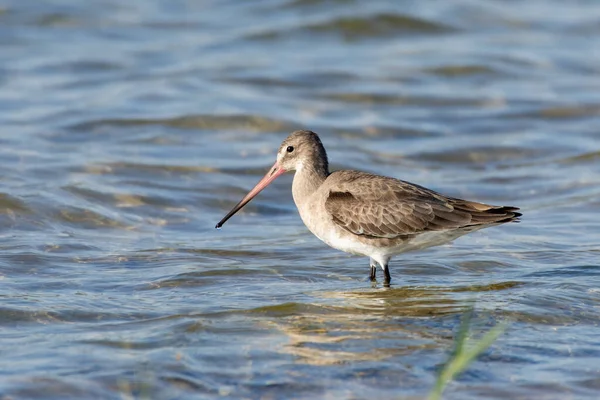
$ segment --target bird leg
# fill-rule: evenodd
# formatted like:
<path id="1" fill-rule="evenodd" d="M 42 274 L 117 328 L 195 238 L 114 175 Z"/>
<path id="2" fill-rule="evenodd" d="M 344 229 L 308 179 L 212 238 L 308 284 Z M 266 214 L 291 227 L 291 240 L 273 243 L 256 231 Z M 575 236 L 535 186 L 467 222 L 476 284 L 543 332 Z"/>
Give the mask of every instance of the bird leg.
<path id="1" fill-rule="evenodd" d="M 384 273 L 384 286 L 388 286 L 390 285 L 391 277 L 388 266 L 388 265 L 387 261 L 384 265 L 383 263 L 382 266 Z"/>
<path id="2" fill-rule="evenodd" d="M 377 264 L 371 257 L 370 262 L 370 281 L 372 281 L 372 282 L 376 280 L 376 276 Z"/>

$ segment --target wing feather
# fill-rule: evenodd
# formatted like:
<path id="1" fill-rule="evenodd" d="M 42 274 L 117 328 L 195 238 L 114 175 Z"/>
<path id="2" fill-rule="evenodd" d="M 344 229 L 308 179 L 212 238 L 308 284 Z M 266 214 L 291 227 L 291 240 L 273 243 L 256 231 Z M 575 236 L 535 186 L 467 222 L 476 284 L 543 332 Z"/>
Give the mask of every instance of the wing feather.
<path id="1" fill-rule="evenodd" d="M 519 216 L 514 207 L 497 207 L 446 197 L 429 189 L 400 180 L 353 171 L 339 171 L 331 175 L 336 175 L 325 202 L 325 208 L 335 223 L 354 234 L 378 238 L 393 238 L 413 235 L 421 232 L 454 229 L 480 224 L 486 224 L 511 220 Z"/>

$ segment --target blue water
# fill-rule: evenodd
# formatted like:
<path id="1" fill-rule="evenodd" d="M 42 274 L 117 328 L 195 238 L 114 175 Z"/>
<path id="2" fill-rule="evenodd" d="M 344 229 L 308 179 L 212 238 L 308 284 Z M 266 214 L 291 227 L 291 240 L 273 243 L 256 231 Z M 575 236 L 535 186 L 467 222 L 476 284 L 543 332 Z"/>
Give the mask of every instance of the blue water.
<path id="1" fill-rule="evenodd" d="M 0 12 L 0 399 L 263 398 L 423 398 L 433 386 L 437 372 L 448 357 L 463 312 L 475 301 L 474 336 L 505 320 L 510 328 L 445 392 L 446 399 L 596 399 L 600 384 L 598 326 L 600 319 L 600 52 L 600 3 L 593 1 L 456 1 L 452 2 L 307 0 L 221 1 L 3 1 Z M 281 140 L 298 127 L 320 133 L 334 169 L 355 168 L 408 180 L 453 196 L 495 204 L 521 206 L 523 221 L 477 232 L 444 246 L 394 258 L 391 289 L 368 282 L 368 261 L 327 248 L 303 226 L 291 198 L 291 176 L 282 177 L 218 231 L 213 226 L 254 185 L 272 163 Z"/>

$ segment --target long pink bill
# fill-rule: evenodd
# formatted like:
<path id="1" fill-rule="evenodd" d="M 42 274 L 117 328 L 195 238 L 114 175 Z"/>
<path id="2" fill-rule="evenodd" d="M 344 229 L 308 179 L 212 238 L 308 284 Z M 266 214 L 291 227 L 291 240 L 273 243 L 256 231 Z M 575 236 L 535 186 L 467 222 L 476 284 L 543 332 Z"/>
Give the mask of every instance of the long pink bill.
<path id="1" fill-rule="evenodd" d="M 284 169 L 279 166 L 277 161 L 270 170 L 242 200 L 216 225 L 216 229 L 220 229 L 225 222 L 242 208 L 271 183 L 279 176 L 286 172 Z"/>

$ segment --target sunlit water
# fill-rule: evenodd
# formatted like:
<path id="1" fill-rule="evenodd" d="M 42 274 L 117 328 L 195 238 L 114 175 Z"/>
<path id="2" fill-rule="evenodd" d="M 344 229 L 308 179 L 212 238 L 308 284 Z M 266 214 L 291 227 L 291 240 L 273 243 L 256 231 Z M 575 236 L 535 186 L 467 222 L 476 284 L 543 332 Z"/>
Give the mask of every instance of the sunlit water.
<path id="1" fill-rule="evenodd" d="M 0 193 L 0 399 L 43 398 L 370 398 L 420 398 L 428 392 L 449 352 L 462 314 L 472 301 L 476 301 L 476 333 L 502 321 L 511 321 L 508 331 L 445 393 L 448 399 L 596 399 L 600 388 L 600 243 L 600 4 L 594 1 L 380 2 L 295 0 L 235 1 L 6 1 L 0 5 Z M 392 264 L 393 287 L 371 286 L 367 258 L 355 258 L 324 246 L 303 227 L 290 195 L 291 176 L 282 177 L 218 231 L 213 226 L 258 180 L 272 162 L 281 140 L 296 127 L 320 132 L 334 168 L 356 168 L 409 180 L 457 197 L 523 208 L 523 221 L 476 232 L 445 246 L 397 257 Z"/>

